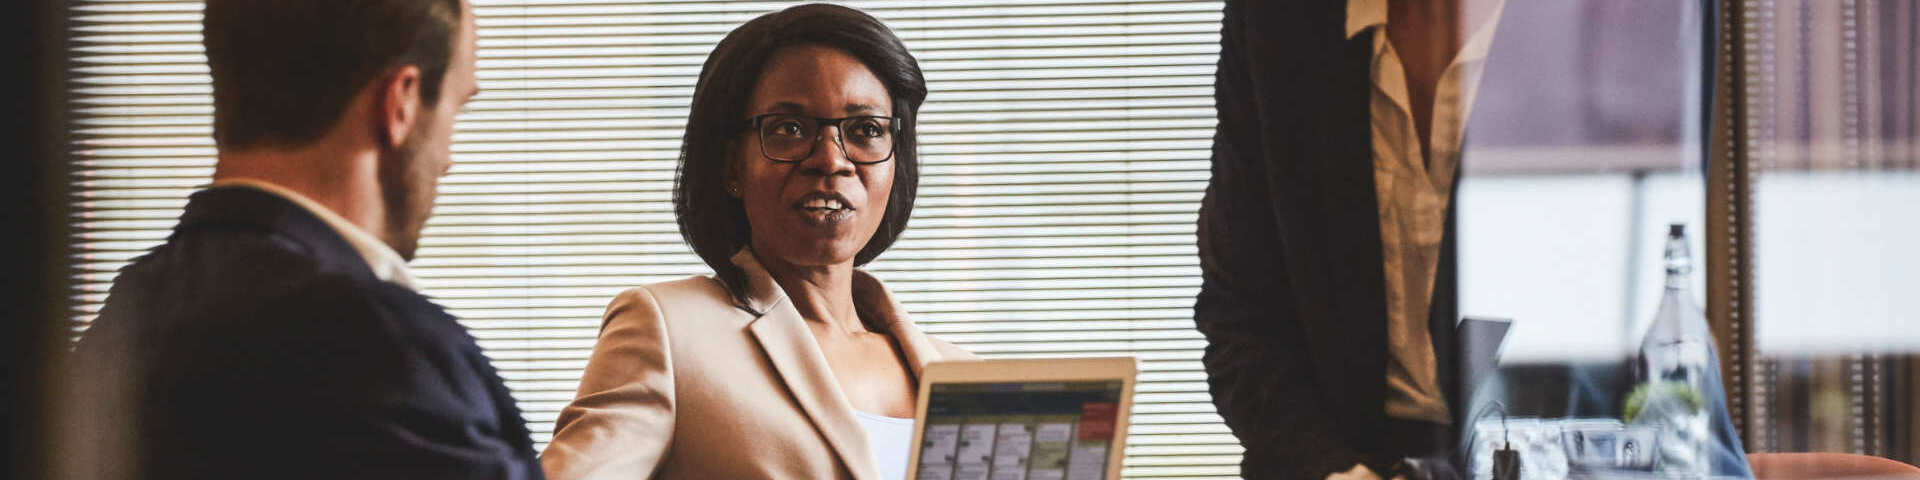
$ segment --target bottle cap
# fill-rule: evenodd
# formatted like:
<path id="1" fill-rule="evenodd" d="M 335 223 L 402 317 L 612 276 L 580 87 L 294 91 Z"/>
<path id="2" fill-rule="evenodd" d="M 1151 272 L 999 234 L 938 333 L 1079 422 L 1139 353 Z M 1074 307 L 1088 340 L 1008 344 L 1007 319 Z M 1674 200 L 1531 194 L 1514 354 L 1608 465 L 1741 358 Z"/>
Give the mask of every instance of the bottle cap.
<path id="1" fill-rule="evenodd" d="M 1669 227 L 1669 237 L 1680 237 L 1684 236 L 1685 228 L 1685 224 L 1681 223 L 1672 223 Z"/>

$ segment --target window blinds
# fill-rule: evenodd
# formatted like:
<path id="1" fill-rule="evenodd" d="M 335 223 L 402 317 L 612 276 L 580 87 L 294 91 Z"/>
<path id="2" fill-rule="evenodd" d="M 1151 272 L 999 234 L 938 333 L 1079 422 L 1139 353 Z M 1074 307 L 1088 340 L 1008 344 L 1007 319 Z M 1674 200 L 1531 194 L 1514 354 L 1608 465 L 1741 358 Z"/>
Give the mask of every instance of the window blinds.
<path id="1" fill-rule="evenodd" d="M 1200 281 L 1193 235 L 1215 121 L 1211 85 L 1218 48 L 1220 2 L 1027 0 L 851 1 L 889 24 L 920 60 L 931 90 L 921 115 L 922 181 L 915 215 L 904 237 L 868 269 L 887 282 L 925 330 L 987 357 L 1133 355 L 1144 361 L 1124 473 L 1131 478 L 1232 477 L 1242 452 L 1210 405 L 1191 308 Z M 682 243 L 671 213 L 670 189 L 691 90 L 707 52 L 733 26 L 790 3 L 581 0 L 474 0 L 479 26 L 479 75 L 482 91 L 458 122 L 455 161 L 414 263 L 421 289 L 460 317 L 497 364 L 519 400 L 539 447 L 544 447 L 558 411 L 572 398 L 608 300 L 628 287 L 708 272 Z M 70 25 L 75 333 L 95 315 L 118 267 L 164 239 L 190 193 L 211 175 L 210 87 L 199 38 L 200 2 L 159 0 L 75 0 Z"/>

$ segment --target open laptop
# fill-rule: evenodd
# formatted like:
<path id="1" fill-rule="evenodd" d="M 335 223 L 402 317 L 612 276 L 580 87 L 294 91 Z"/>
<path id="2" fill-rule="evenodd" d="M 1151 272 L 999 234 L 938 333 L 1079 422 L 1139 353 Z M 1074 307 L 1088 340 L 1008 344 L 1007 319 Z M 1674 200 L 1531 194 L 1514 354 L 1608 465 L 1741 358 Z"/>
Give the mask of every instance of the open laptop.
<path id="1" fill-rule="evenodd" d="M 1138 368 L 1136 359 L 1129 357 L 1068 359 L 1019 359 L 932 363 L 921 374 L 915 420 L 914 448 L 909 459 L 907 479 L 925 480 L 1116 480 L 1119 476 Z"/>

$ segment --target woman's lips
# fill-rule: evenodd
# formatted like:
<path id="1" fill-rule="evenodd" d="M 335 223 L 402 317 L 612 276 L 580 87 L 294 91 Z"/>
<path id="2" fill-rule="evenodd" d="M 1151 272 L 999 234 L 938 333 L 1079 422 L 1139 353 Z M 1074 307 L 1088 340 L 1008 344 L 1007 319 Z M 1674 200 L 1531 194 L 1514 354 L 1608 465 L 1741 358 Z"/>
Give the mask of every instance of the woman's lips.
<path id="1" fill-rule="evenodd" d="M 822 226 L 837 225 L 851 220 L 855 210 L 850 202 L 843 196 L 833 192 L 817 192 L 802 196 L 792 207 L 801 212 L 801 217 L 811 225 Z"/>

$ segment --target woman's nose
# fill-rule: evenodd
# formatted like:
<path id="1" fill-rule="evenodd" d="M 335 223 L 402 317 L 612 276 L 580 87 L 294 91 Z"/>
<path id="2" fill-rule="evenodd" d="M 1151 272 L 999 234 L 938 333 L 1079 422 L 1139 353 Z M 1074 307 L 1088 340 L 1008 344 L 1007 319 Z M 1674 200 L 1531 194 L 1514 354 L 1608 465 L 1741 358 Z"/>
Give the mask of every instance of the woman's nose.
<path id="1" fill-rule="evenodd" d="M 801 162 L 805 172 L 823 175 L 831 175 L 852 174 L 855 166 L 847 156 L 847 152 L 842 148 L 840 128 L 834 125 L 824 125 L 814 141 L 819 142 L 812 150 L 812 154 Z"/>

